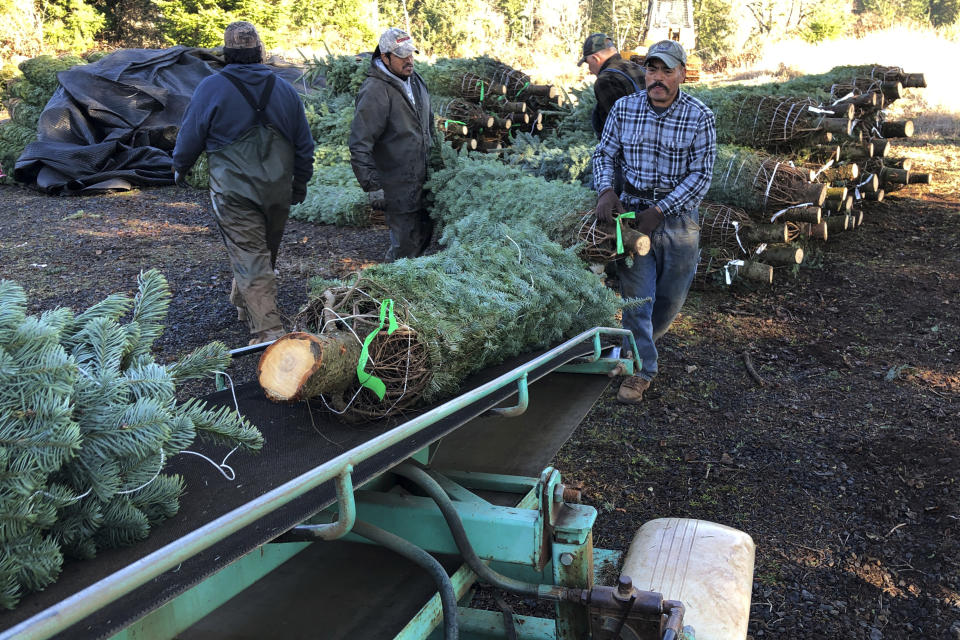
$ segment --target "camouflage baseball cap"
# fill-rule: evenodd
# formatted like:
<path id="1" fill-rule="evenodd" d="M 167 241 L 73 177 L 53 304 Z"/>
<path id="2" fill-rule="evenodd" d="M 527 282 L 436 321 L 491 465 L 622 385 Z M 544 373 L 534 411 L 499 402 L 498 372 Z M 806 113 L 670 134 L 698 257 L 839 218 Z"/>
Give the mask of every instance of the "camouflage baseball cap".
<path id="1" fill-rule="evenodd" d="M 390 53 L 398 57 L 403 58 L 408 57 L 414 53 L 419 53 L 410 35 L 402 29 L 396 28 L 389 28 L 381 36 L 379 40 L 379 48 L 381 53 Z"/>
<path id="2" fill-rule="evenodd" d="M 254 25 L 249 22 L 243 21 L 237 21 L 229 24 L 224 33 L 224 46 L 233 49 L 243 49 L 262 48 L 263 44 Z"/>
<path id="3" fill-rule="evenodd" d="M 603 33 L 593 33 L 585 41 L 583 47 L 583 57 L 577 62 L 578 66 L 583 64 L 588 56 L 614 46 L 613 40 Z"/>
<path id="4" fill-rule="evenodd" d="M 686 54 L 683 48 L 678 42 L 671 40 L 662 40 L 649 47 L 647 51 L 645 61 L 649 61 L 652 58 L 656 58 L 662 61 L 668 68 L 672 69 L 681 64 L 685 65 L 687 60 Z"/>

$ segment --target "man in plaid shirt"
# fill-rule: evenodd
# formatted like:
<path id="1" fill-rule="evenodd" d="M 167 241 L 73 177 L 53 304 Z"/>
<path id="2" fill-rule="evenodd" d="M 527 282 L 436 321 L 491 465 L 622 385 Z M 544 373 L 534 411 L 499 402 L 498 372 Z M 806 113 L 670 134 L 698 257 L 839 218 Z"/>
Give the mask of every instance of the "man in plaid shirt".
<path id="1" fill-rule="evenodd" d="M 642 367 L 638 373 L 622 382 L 617 398 L 621 403 L 639 404 L 657 371 L 657 351 L 654 342 L 666 332 L 682 306 L 694 275 L 699 255 L 699 205 L 710 185 L 716 153 L 715 115 L 700 101 L 679 90 L 685 76 L 686 53 L 676 41 L 664 40 L 649 47 L 645 60 L 646 90 L 618 99 L 608 115 L 599 144 L 593 155 L 593 166 L 598 197 L 596 216 L 600 222 L 613 225 L 617 215 L 629 211 L 635 212 L 634 227 L 651 238 L 651 252 L 644 256 L 634 256 L 629 267 L 623 258 L 616 263 L 623 298 L 650 298 L 653 303 L 623 310 L 623 325 L 633 333 Z M 625 184 L 621 195 L 613 188 L 616 165 L 622 166 Z"/>

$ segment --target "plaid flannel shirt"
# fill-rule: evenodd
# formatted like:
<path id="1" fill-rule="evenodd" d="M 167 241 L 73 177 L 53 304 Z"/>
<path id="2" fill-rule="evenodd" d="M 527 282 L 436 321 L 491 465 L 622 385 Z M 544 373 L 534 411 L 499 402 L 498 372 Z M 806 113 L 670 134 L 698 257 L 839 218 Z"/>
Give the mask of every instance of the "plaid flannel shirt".
<path id="1" fill-rule="evenodd" d="M 593 168 L 597 193 L 613 186 L 615 164 L 622 164 L 624 180 L 638 190 L 669 189 L 670 194 L 656 202 L 664 215 L 676 215 L 698 207 L 710 186 L 716 153 L 715 116 L 701 101 L 681 91 L 665 113 L 657 114 L 648 104 L 646 90 L 618 99 L 608 115 L 600 141 L 593 154 Z"/>

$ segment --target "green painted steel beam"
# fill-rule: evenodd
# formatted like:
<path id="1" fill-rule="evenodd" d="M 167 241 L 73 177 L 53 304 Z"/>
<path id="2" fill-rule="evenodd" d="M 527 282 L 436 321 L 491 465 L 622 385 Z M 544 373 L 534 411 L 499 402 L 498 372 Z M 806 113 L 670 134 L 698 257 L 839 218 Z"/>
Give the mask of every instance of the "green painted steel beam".
<path id="1" fill-rule="evenodd" d="M 507 637 L 504 616 L 499 612 L 465 608 L 461 607 L 458 612 L 460 640 L 502 640 Z M 557 640 L 555 625 L 553 620 L 513 614 L 512 619 L 518 640 Z M 442 633 L 439 629 L 435 634 L 431 635 L 429 640 L 442 640 Z"/>
<path id="2" fill-rule="evenodd" d="M 454 505 L 462 521 L 468 537 L 478 555 L 483 559 L 524 564 L 539 564 L 543 527 L 538 510 L 521 509 L 474 502 L 455 502 Z M 431 553 L 446 554 L 460 554 L 448 526 L 435 502 L 429 498 L 389 493 L 358 491 L 356 495 L 357 518 L 390 532 Z M 369 542 L 350 533 L 342 539 L 354 542 Z M 319 521 L 335 517 L 335 513 L 326 512 L 314 519 Z"/>
<path id="3" fill-rule="evenodd" d="M 310 543 L 291 543 L 287 544 L 267 544 L 241 558 L 165 604 L 113 636 L 111 640 L 169 640 L 190 627 L 205 616 L 308 547 Z"/>
<path id="4" fill-rule="evenodd" d="M 564 365 L 557 369 L 557 373 L 570 373 L 607 375 L 622 364 L 622 375 L 630 376 L 634 375 L 635 368 L 633 359 L 611 358 L 602 358 L 594 361 L 576 362 Z"/>
<path id="5" fill-rule="evenodd" d="M 539 479 L 530 477 L 445 469 L 434 469 L 452 481 L 470 490 L 494 491 L 507 493 L 526 494 L 537 485 Z M 538 503 L 534 503 L 526 508 L 535 508 Z"/>

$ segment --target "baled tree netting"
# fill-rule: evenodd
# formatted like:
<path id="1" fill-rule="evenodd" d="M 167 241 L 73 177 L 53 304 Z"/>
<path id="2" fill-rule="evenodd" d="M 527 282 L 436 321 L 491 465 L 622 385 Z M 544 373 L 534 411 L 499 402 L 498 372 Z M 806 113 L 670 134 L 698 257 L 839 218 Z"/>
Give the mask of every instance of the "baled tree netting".
<path id="1" fill-rule="evenodd" d="M 191 446 L 197 436 L 231 447 L 259 449 L 263 443 L 260 432 L 232 410 L 211 408 L 195 398 L 179 404 L 175 399 L 176 384 L 222 371 L 230 361 L 228 349 L 216 341 L 169 365 L 160 365 L 151 356 L 151 346 L 162 333 L 170 295 L 166 280 L 156 270 L 142 273 L 135 298 L 114 294 L 79 315 L 63 307 L 35 316 L 26 314 L 26 297 L 21 287 L 9 281 L 0 281 L 0 552 L 0 605 L 12 609 L 24 592 L 42 589 L 58 577 L 64 555 L 87 559 L 101 550 L 142 540 L 155 525 L 177 513 L 183 478 L 162 473 L 167 460 Z"/>

